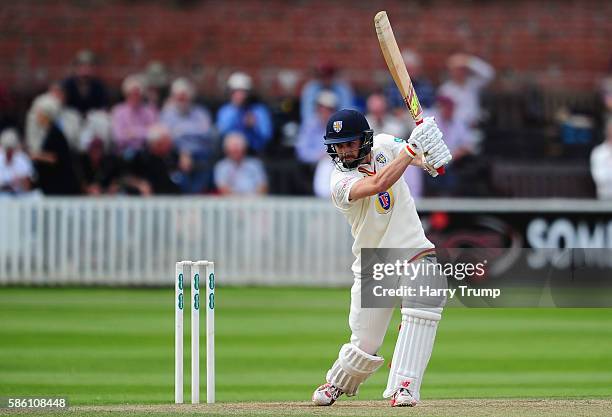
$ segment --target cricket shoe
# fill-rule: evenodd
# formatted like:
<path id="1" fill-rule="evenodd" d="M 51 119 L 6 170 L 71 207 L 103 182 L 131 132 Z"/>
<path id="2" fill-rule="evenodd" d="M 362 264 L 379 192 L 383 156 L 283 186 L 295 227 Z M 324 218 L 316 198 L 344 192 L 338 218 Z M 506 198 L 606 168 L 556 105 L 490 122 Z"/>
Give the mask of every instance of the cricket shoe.
<path id="1" fill-rule="evenodd" d="M 399 389 L 395 393 L 392 397 L 391 402 L 391 407 L 412 407 L 416 405 L 417 401 L 412 395 L 408 388 L 410 381 L 404 381 Z"/>
<path id="2" fill-rule="evenodd" d="M 329 383 L 325 383 L 317 388 L 314 392 L 312 398 L 313 403 L 318 406 L 330 406 L 343 394 L 342 390 Z"/>

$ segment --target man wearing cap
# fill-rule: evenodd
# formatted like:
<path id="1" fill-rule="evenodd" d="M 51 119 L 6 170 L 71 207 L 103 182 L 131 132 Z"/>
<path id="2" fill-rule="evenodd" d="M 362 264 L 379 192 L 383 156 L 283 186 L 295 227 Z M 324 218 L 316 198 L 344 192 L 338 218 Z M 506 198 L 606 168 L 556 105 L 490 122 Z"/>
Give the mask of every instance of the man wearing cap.
<path id="1" fill-rule="evenodd" d="M 450 79 L 443 83 L 438 90 L 438 94 L 451 98 L 454 103 L 460 103 L 457 107 L 455 116 L 460 122 L 464 123 L 470 128 L 476 128 L 482 118 L 482 114 L 480 104 L 480 91 L 493 80 L 495 75 L 495 70 L 489 63 L 475 56 L 459 53 L 451 56 L 447 61 Z"/>
<path id="2" fill-rule="evenodd" d="M 242 133 L 247 139 L 250 151 L 261 152 L 271 139 L 273 134 L 273 126 L 271 117 L 268 109 L 264 104 L 255 99 L 252 90 L 252 80 L 250 76 L 241 72 L 235 72 L 228 79 L 227 84 L 230 94 L 230 101 L 220 108 L 217 117 L 217 125 L 219 132 L 223 137 L 230 132 L 237 131 Z"/>
<path id="3" fill-rule="evenodd" d="M 364 308 L 361 304 L 362 273 L 361 268 L 361 250 L 368 248 L 400 248 L 415 251 L 410 261 L 435 263 L 434 246 L 426 237 L 408 187 L 401 176 L 410 164 L 422 165 L 432 176 L 452 159 L 434 119 L 428 118 L 415 128 L 407 141 L 385 134 L 374 135 L 365 117 L 357 111 L 344 109 L 333 114 L 327 124 L 324 143 L 335 166 L 331 179 L 332 203 L 347 217 L 354 238 L 353 253 L 356 259 L 352 266 L 355 279 L 351 292 L 349 323 L 352 332 L 350 342 L 342 346 L 337 359 L 327 373 L 325 383 L 315 390 L 312 399 L 316 405 L 330 406 L 343 394 L 355 396 L 360 385 L 384 363 L 378 352 L 395 308 Z M 443 303 L 433 308 L 420 308 L 414 305 L 402 303 L 402 326 L 397 340 L 386 390 L 382 396 L 391 399 L 391 406 L 415 406 L 418 400 L 421 382 L 432 351 L 437 325 L 441 317 Z"/>

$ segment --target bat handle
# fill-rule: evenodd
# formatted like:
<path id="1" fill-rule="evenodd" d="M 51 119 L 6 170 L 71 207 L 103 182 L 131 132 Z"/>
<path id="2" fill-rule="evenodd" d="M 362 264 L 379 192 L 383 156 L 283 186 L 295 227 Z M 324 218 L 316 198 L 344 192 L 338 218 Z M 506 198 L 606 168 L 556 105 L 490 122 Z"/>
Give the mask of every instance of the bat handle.
<path id="1" fill-rule="evenodd" d="M 444 175 L 445 173 L 445 168 L 446 167 L 442 166 L 438 168 L 437 168 L 436 172 L 437 171 L 439 175 Z M 419 118 L 419 119 L 415 121 L 415 123 L 417 126 L 423 123 L 423 118 Z"/>

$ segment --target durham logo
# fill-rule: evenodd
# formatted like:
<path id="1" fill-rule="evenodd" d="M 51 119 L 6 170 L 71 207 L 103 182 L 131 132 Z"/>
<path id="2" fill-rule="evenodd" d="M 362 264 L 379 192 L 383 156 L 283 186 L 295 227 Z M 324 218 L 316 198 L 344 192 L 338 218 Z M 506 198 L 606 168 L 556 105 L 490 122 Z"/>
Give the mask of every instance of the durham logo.
<path id="1" fill-rule="evenodd" d="M 337 133 L 341 131 L 342 127 L 342 122 L 341 120 L 339 121 L 334 121 L 333 124 L 333 130 Z"/>
<path id="2" fill-rule="evenodd" d="M 382 214 L 386 214 L 392 209 L 394 201 L 393 194 L 390 188 L 389 190 L 379 193 L 376 198 L 376 209 L 378 213 Z"/>

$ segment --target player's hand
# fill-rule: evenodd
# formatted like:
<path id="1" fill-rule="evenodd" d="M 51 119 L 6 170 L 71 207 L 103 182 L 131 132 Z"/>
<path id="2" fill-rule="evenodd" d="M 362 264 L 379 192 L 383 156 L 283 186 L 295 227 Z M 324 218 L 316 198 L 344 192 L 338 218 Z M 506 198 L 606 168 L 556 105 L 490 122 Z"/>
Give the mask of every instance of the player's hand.
<path id="1" fill-rule="evenodd" d="M 407 146 L 407 153 L 414 158 L 418 158 L 422 156 L 424 152 L 424 143 L 427 139 L 427 129 L 430 128 L 424 124 L 426 123 L 421 123 L 412 131 L 410 137 L 406 140 Z"/>
<path id="2" fill-rule="evenodd" d="M 448 164 L 453 159 L 448 148 L 443 139 L 443 135 L 433 117 L 427 117 L 421 125 L 424 126 L 424 138 L 422 139 L 423 155 L 423 165 L 425 169 L 431 176 L 436 177 L 438 174 L 438 169 Z"/>

